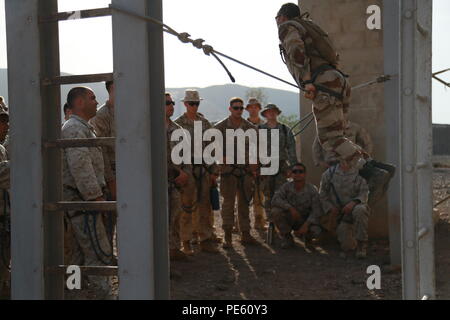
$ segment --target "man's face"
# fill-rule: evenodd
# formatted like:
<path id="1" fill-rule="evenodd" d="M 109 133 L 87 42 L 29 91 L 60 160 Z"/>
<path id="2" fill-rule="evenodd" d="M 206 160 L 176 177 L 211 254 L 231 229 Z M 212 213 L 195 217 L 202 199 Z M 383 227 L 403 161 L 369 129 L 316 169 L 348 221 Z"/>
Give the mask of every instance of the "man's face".
<path id="1" fill-rule="evenodd" d="M 96 97 L 93 91 L 92 90 L 88 90 L 88 92 L 84 95 L 83 102 L 83 108 L 84 112 L 89 118 L 89 119 L 95 116 L 97 111 L 98 102 L 96 101 Z"/>
<path id="2" fill-rule="evenodd" d="M 188 112 L 195 113 L 197 114 L 200 103 L 199 101 L 185 101 L 184 104 Z"/>
<path id="3" fill-rule="evenodd" d="M 165 103 L 166 107 L 166 118 L 169 118 L 173 116 L 174 112 L 174 107 L 175 103 L 170 95 L 166 95 Z"/>
<path id="4" fill-rule="evenodd" d="M 265 112 L 264 113 L 265 118 L 269 121 L 270 119 L 270 121 L 277 120 L 278 114 L 279 113 L 275 110 L 271 109 L 272 110 L 268 110 Z"/>
<path id="5" fill-rule="evenodd" d="M 282 15 L 280 15 L 276 16 L 276 22 L 278 26 L 283 23 L 289 20 L 288 19 L 287 17 Z"/>
<path id="6" fill-rule="evenodd" d="M 305 169 L 301 166 L 295 166 L 291 171 L 291 177 L 293 178 L 294 182 L 304 182 L 306 178 L 306 174 Z"/>
<path id="7" fill-rule="evenodd" d="M 255 104 L 251 105 L 250 104 L 247 108 L 248 114 L 249 112 L 250 117 L 255 118 L 259 116 L 259 113 L 261 109 L 259 105 Z"/>
<path id="8" fill-rule="evenodd" d="M 242 102 L 233 102 L 229 108 L 229 112 L 230 111 L 232 117 L 237 118 L 243 117 L 242 116 L 244 109 L 244 107 Z"/>
<path id="9" fill-rule="evenodd" d="M 9 129 L 9 119 L 8 115 L 4 114 L 2 115 L 0 115 L 0 140 L 2 140 L 3 141 L 6 137 L 8 133 Z"/>

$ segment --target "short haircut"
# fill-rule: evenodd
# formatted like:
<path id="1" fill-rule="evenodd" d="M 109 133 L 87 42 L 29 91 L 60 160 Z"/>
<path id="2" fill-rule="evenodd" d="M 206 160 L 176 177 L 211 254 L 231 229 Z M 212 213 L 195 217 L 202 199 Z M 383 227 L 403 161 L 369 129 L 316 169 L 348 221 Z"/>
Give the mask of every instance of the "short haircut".
<path id="1" fill-rule="evenodd" d="M 297 4 L 293 3 L 285 3 L 280 9 L 278 13 L 278 15 L 286 16 L 288 19 L 292 19 L 301 16 L 301 12 L 299 7 Z"/>
<path id="2" fill-rule="evenodd" d="M 90 89 L 86 87 L 73 87 L 69 92 L 67 96 L 67 104 L 69 109 L 71 109 L 75 106 L 73 104 L 74 102 L 78 97 L 86 95 Z"/>
<path id="3" fill-rule="evenodd" d="M 172 94 L 167 92 L 165 94 L 166 98 L 168 96 L 172 96 Z"/>
<path id="4" fill-rule="evenodd" d="M 306 166 L 302 163 L 300 162 L 298 162 L 296 163 L 290 167 L 291 172 L 295 167 L 301 166 L 304 170 L 306 174 L 307 169 L 306 171 Z"/>
<path id="5" fill-rule="evenodd" d="M 114 83 L 114 82 L 113 80 L 109 81 L 106 81 L 105 85 L 106 89 L 108 92 L 109 94 L 110 92 L 111 87 Z"/>
<path id="6" fill-rule="evenodd" d="M 243 104 L 244 104 L 244 103 L 243 99 L 242 99 L 238 97 L 234 97 L 230 99 L 230 103 L 229 101 L 230 106 L 232 106 L 232 104 L 239 102 Z"/>

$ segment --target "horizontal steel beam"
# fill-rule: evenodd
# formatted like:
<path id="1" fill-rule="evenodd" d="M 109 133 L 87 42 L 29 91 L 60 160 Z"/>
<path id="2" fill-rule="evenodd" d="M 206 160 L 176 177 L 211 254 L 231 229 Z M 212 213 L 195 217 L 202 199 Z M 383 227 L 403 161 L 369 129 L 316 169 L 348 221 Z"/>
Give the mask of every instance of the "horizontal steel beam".
<path id="1" fill-rule="evenodd" d="M 64 202 L 48 203 L 44 204 L 44 210 L 54 212 L 63 211 L 100 211 L 111 212 L 116 211 L 116 201 L 86 201 L 84 202 Z"/>
<path id="2" fill-rule="evenodd" d="M 71 20 L 75 20 L 89 18 L 102 17 L 111 15 L 111 8 L 99 8 L 97 9 L 92 9 L 75 11 L 63 12 L 45 17 L 39 17 L 39 23 L 47 23 L 60 21 Z"/>
<path id="3" fill-rule="evenodd" d="M 87 147 L 103 147 L 107 146 L 110 147 L 114 147 L 116 139 L 113 137 L 101 138 L 97 138 L 75 139 L 62 139 L 50 142 L 43 143 L 45 148 L 66 148 Z"/>
<path id="4" fill-rule="evenodd" d="M 87 83 L 91 83 L 111 81 L 113 80 L 113 73 L 105 73 L 101 74 L 89 74 L 85 75 L 63 76 L 42 79 L 42 86 L 59 85 L 78 84 Z"/>
<path id="5" fill-rule="evenodd" d="M 80 270 L 83 275 L 102 276 L 113 276 L 117 275 L 118 266 L 79 266 Z M 44 270 L 48 273 L 59 274 L 66 274 L 67 268 L 70 266 L 66 265 L 59 265 L 61 266 L 56 266 L 48 267 Z"/>

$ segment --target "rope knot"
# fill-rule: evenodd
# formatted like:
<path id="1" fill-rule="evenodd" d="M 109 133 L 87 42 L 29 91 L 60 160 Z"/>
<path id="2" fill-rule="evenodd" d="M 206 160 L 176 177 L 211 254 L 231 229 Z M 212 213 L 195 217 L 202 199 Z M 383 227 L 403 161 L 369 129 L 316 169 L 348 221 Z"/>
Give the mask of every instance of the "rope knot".
<path id="1" fill-rule="evenodd" d="M 190 35 L 189 33 L 183 32 L 178 35 L 178 38 L 181 42 L 186 43 L 190 42 L 190 38 L 189 40 Z"/>
<path id="2" fill-rule="evenodd" d="M 198 39 L 197 39 L 192 42 L 193 46 L 199 49 L 202 49 L 203 47 L 203 42 L 204 42 L 206 41 L 200 38 Z"/>
<path id="3" fill-rule="evenodd" d="M 214 50 L 212 46 L 208 45 L 204 45 L 203 48 L 203 50 L 204 54 L 209 56 Z"/>

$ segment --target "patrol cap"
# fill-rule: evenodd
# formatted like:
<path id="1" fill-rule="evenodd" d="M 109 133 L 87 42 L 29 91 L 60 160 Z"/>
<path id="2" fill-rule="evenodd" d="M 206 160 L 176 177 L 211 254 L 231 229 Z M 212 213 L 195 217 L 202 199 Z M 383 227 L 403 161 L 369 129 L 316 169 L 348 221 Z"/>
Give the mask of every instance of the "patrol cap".
<path id="1" fill-rule="evenodd" d="M 298 5 L 294 3 L 286 3 L 284 4 L 283 4 L 277 14 L 277 16 L 285 16 L 290 19 L 292 19 L 301 15 L 300 9 Z"/>
<path id="2" fill-rule="evenodd" d="M 257 98 L 249 98 L 249 100 L 248 100 L 246 108 L 247 108 L 252 105 L 258 105 L 260 109 L 262 108 L 261 104 Z"/>
<path id="3" fill-rule="evenodd" d="M 268 104 L 261 112 L 261 114 L 264 118 L 265 116 L 265 112 L 269 111 L 270 110 L 276 110 L 278 114 L 278 115 L 282 113 L 282 111 L 274 104 Z"/>
<path id="4" fill-rule="evenodd" d="M 193 89 L 187 89 L 189 90 L 185 90 L 185 96 L 183 100 L 180 101 L 184 102 L 199 102 L 202 100 L 203 100 L 200 96 L 198 91 Z"/>

